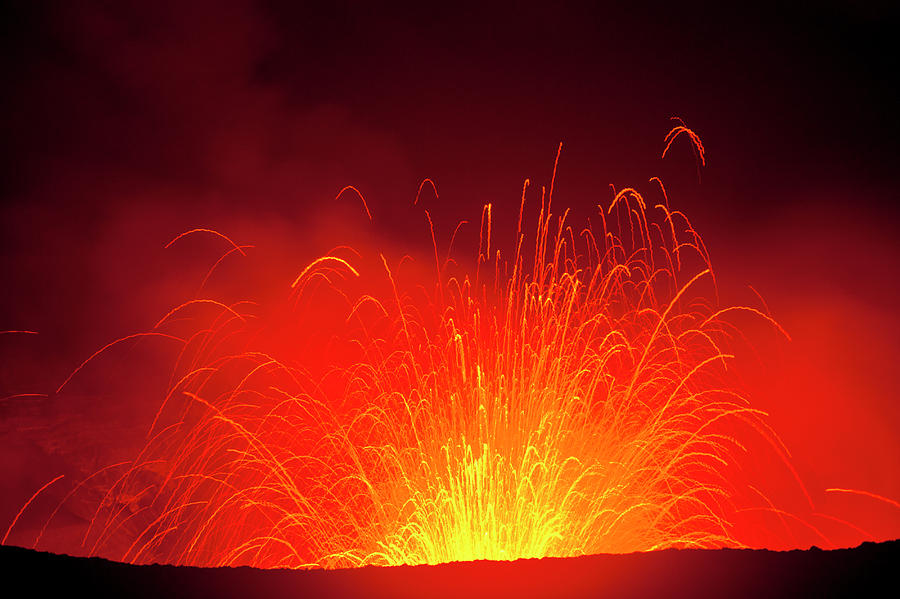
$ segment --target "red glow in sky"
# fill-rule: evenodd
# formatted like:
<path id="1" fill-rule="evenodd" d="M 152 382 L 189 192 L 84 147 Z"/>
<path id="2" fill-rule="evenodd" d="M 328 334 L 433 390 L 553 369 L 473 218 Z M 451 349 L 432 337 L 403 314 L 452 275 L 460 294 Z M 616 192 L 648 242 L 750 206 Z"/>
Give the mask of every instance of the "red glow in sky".
<path id="1" fill-rule="evenodd" d="M 440 198 L 422 192 L 437 232 L 445 233 L 492 203 L 500 236 L 513 234 L 523 180 L 549 183 L 557 144 L 565 142 L 554 195 L 580 219 L 611 200 L 609 186 L 650 188 L 649 177 L 662 177 L 674 208 L 687 212 L 712 257 L 722 303 L 764 304 L 791 337 L 790 343 L 760 323 L 743 323 L 750 342 L 736 375 L 784 442 L 817 510 L 851 522 L 878 540 L 900 537 L 900 509 L 865 495 L 824 491 L 839 487 L 900 499 L 900 420 L 893 376 L 900 350 L 897 219 L 897 87 L 883 75 L 892 71 L 887 9 L 823 5 L 814 13 L 777 7 L 633 10 L 570 6 L 510 13 L 452 8 L 377 11 L 342 5 L 315 9 L 275 3 L 194 4 L 57 5 L 15 9 L 5 21 L 6 90 L 1 118 L 5 135 L 0 273 L 4 281 L 0 329 L 38 332 L 0 335 L 0 448 L 5 454 L 0 522 L 10 522 L 31 494 L 61 473 L 74 481 L 133 454 L 167 384 L 166 349 L 146 344 L 103 365 L 106 379 L 88 377 L 57 396 L 55 389 L 86 357 L 113 339 L 148 329 L 173 306 L 194 295 L 220 250 L 191 237 L 164 248 L 180 232 L 207 226 L 255 248 L 254 266 L 234 266 L 234 277 L 209 278 L 205 293 L 236 296 L 249 281 L 259 299 L 277 298 L 302 266 L 341 243 L 428 259 L 432 243 L 421 211 L 410 207 L 423 178 L 434 180 Z M 792 513 L 807 509 L 804 494 L 776 460 L 758 465 L 780 506 Z M 53 487 L 24 513 L 8 541 L 29 546 L 57 497 Z M 63 511 L 47 545 L 74 552 L 86 509 L 79 505 Z M 701 171 L 686 139 L 679 139 L 660 161 L 672 114 L 680 116 L 703 140 L 706 164 Z M 867 537 L 835 521 L 825 532 L 842 546 Z M 347 184 L 362 191 L 374 218 L 370 222 L 353 194 L 334 195 Z M 477 248 L 478 226 L 461 229 L 456 245 Z M 145 368 L 140 386 L 128 379 L 137 364 Z"/>

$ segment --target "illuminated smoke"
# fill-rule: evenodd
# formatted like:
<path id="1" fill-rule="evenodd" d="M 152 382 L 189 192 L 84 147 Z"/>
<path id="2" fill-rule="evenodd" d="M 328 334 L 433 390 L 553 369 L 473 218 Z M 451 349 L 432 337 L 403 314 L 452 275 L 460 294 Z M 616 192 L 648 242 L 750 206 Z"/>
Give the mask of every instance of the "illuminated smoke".
<path id="1" fill-rule="evenodd" d="M 748 432 L 777 444 L 757 412 L 728 381 L 729 348 L 739 331 L 727 318 L 741 310 L 779 326 L 753 307 L 718 307 L 713 273 L 703 242 L 684 215 L 669 208 L 661 181 L 652 179 L 654 205 L 633 188 L 621 189 L 585 223 L 577 223 L 553 201 L 553 182 L 541 193 L 538 219 L 528 227 L 524 216 L 529 183 L 524 185 L 514 241 L 504 256 L 494 240 L 495 206 L 484 205 L 475 260 L 453 257 L 435 242 L 431 275 L 402 276 L 406 266 L 375 252 L 368 261 L 351 249 L 341 247 L 304 267 L 285 293 L 285 308 L 197 299 L 174 308 L 147 335 L 167 337 L 182 345 L 168 393 L 140 456 L 94 475 L 111 481 L 83 538 L 89 552 L 131 562 L 280 567 L 417 564 L 480 559 L 505 559 L 741 544 L 731 521 L 748 489 L 729 477 Z M 217 236 L 233 259 L 247 250 L 216 231 L 198 229 L 185 234 Z M 686 133 L 703 159 L 699 139 L 681 123 L 666 139 L 666 150 L 680 133 Z M 366 276 L 359 263 L 374 264 Z"/>

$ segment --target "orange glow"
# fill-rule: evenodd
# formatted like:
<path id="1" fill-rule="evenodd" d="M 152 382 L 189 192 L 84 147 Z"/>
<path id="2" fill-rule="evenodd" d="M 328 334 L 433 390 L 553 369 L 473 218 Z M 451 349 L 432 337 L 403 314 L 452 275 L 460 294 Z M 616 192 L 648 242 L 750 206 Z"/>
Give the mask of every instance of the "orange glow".
<path id="1" fill-rule="evenodd" d="M 485 559 L 500 560 L 697 547 L 745 546 L 750 543 L 738 521 L 754 511 L 816 528 L 779 507 L 740 474 L 753 446 L 769 447 L 793 471 L 779 440 L 730 375 L 729 366 L 742 333 L 731 317 L 741 312 L 788 336 L 766 312 L 751 306 L 718 306 L 714 273 L 704 244 L 683 213 L 670 209 L 661 181 L 654 179 L 661 201 L 651 205 L 635 188 L 622 189 L 585 224 L 573 225 L 568 210 L 552 211 L 555 170 L 548 190 L 541 189 L 539 214 L 529 233 L 524 216 L 529 180 L 524 183 L 515 236 L 506 258 L 492 232 L 497 220 L 510 220 L 489 203 L 482 210 L 475 264 L 449 255 L 442 260 L 430 215 L 425 211 L 434 248 L 435 271 L 431 281 L 409 273 L 411 260 L 367 257 L 342 246 L 312 261 L 285 285 L 284 306 L 194 298 L 169 311 L 152 330 L 112 342 L 84 361 L 60 387 L 59 392 L 94 358 L 122 341 L 147 336 L 163 337 L 181 345 L 167 394 L 156 413 L 145 447 L 133 461 L 109 467 L 115 473 L 82 539 L 88 552 L 136 563 L 157 561 L 195 565 L 251 565 L 270 568 L 418 564 Z M 209 233 L 229 246 L 202 281 L 225 259 L 251 248 L 211 229 L 194 229 L 176 237 L 166 247 L 190 234 Z M 687 134 L 705 165 L 700 138 L 682 123 L 669 131 L 663 157 L 679 134 Z"/>

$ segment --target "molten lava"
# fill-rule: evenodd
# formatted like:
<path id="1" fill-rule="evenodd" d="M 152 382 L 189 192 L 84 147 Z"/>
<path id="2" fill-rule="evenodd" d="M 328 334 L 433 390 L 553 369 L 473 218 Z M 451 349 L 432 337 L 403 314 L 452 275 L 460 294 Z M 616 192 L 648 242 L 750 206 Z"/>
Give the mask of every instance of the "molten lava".
<path id="1" fill-rule="evenodd" d="M 432 225 L 434 264 L 405 276 L 410 260 L 369 259 L 344 246 L 313 261 L 285 289 L 284 303 L 273 306 L 200 298 L 179 305 L 145 335 L 167 338 L 181 346 L 168 389 L 142 451 L 130 462 L 110 466 L 72 489 L 70 497 L 94 479 L 109 482 L 83 539 L 88 552 L 130 562 L 277 567 L 390 565 L 640 551 L 676 547 L 716 547 L 745 545 L 733 519 L 750 508 L 776 511 L 738 471 L 749 438 L 780 444 L 728 374 L 731 348 L 741 333 L 729 317 L 743 311 L 781 328 L 757 308 L 717 305 L 714 276 L 704 244 L 683 213 L 670 209 L 661 181 L 652 179 L 659 202 L 651 206 L 635 188 L 621 189 L 583 225 L 553 210 L 553 183 L 540 193 L 540 214 L 529 228 L 524 217 L 529 181 L 525 181 L 511 252 L 502 256 L 493 235 L 494 206 L 487 204 L 481 214 L 479 246 L 473 261 L 451 256 L 452 238 L 442 260 Z M 188 231 L 227 245 L 223 260 L 246 250 L 215 230 Z M 699 138 L 682 124 L 668 135 L 666 150 L 680 133 L 687 133 L 703 160 Z"/>

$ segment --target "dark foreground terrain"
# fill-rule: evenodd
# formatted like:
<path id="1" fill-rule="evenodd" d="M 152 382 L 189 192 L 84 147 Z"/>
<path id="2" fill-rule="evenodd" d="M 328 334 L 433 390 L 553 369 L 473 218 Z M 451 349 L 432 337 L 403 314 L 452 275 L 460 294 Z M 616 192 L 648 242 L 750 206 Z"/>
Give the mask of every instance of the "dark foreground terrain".
<path id="1" fill-rule="evenodd" d="M 878 544 L 866 543 L 854 549 L 827 551 L 817 550 L 781 552 L 758 550 L 672 550 L 643 554 L 591 556 L 567 559 L 522 560 L 515 562 L 473 562 L 428 566 L 325 571 L 258 570 L 250 568 L 197 568 L 166 566 L 135 566 L 93 558 L 74 558 L 13 547 L 0 547 L 0 572 L 4 589 L 20 596 L 149 597 L 411 597 L 496 598 L 507 597 L 689 597 L 900 596 L 898 577 L 900 540 Z"/>

